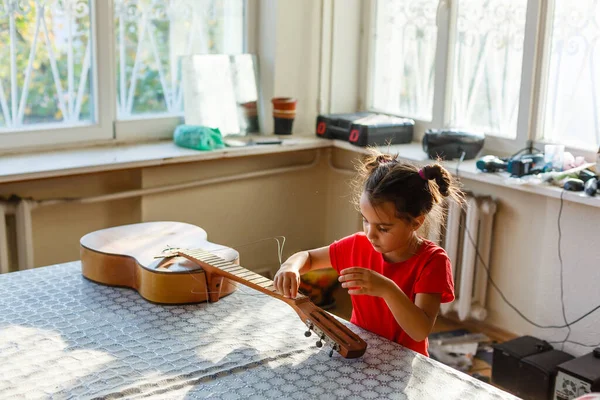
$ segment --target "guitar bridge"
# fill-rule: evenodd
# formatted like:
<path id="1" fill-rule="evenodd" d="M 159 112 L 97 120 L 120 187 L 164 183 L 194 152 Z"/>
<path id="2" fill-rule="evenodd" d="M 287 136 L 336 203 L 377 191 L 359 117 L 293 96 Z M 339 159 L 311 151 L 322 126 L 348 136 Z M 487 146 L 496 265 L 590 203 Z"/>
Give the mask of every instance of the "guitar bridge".
<path id="1" fill-rule="evenodd" d="M 153 257 L 154 259 L 163 258 L 172 258 L 178 256 L 179 256 L 179 248 L 174 248 L 167 245 L 167 246 L 160 254 Z"/>

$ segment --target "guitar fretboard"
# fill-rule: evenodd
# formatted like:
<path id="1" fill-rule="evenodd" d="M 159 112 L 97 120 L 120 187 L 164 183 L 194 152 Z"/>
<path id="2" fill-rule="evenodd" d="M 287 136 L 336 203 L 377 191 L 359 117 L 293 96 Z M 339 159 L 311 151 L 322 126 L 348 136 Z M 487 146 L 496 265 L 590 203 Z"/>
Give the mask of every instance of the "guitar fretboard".
<path id="1" fill-rule="evenodd" d="M 213 254 L 201 249 L 195 249 L 191 250 L 179 250 L 180 254 L 204 263 L 221 271 L 226 278 L 228 274 L 239 279 L 235 279 L 240 281 L 250 287 L 258 286 L 260 291 L 267 292 L 267 294 L 280 298 L 285 298 L 275 289 L 273 281 L 256 273 Z M 307 296 L 298 293 L 296 300 L 304 299 Z"/>

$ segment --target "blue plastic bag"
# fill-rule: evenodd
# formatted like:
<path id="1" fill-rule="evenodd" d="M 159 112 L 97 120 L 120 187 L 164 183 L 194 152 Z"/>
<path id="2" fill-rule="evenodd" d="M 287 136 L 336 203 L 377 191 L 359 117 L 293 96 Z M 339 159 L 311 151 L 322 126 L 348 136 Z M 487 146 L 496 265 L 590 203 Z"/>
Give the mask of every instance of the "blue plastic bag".
<path id="1" fill-rule="evenodd" d="M 189 125 L 182 124 L 176 127 L 174 134 L 174 140 L 175 144 L 181 147 L 204 151 L 208 151 L 216 149 L 225 148 L 222 136 L 218 128 L 210 128 L 205 126 Z"/>

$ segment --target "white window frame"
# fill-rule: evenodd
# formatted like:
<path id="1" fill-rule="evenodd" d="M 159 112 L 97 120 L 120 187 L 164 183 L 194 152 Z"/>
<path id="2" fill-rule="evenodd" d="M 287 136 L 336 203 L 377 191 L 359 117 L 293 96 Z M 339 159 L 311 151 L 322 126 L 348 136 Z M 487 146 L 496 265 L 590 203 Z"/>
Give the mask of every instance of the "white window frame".
<path id="1" fill-rule="evenodd" d="M 45 148 L 50 145 L 55 146 L 85 142 L 94 142 L 108 140 L 113 137 L 112 120 L 110 102 L 111 93 L 106 90 L 98 91 L 99 84 L 107 79 L 106 72 L 98 68 L 92 67 L 91 93 L 97 93 L 97 98 L 93 105 L 96 122 L 89 124 L 83 122 L 79 125 L 67 127 L 56 124 L 49 124 L 45 127 L 39 126 L 34 129 L 28 127 L 8 132 L 0 132 L 0 153 L 9 150 Z M 92 66 L 101 54 L 106 53 L 106 43 L 97 41 L 98 33 L 97 21 L 102 19 L 106 9 L 104 1 L 91 1 L 90 6 L 90 15 L 97 15 L 90 22 L 91 31 L 90 35 Z"/>
<path id="2" fill-rule="evenodd" d="M 556 0 L 541 1 L 540 12 L 539 38 L 537 44 L 539 54 L 535 68 L 534 83 L 535 91 L 532 97 L 532 116 L 531 129 L 533 134 L 531 139 L 537 148 L 543 149 L 546 144 L 557 144 L 547 142 L 542 140 L 542 130 L 544 126 L 545 109 L 544 111 L 546 95 L 548 90 L 548 84 L 550 63 L 552 24 L 554 15 L 554 5 Z M 595 162 L 597 155 L 596 149 L 588 150 L 567 146 L 565 146 L 565 150 L 571 153 L 575 156 L 583 156 L 587 161 Z"/>
<path id="3" fill-rule="evenodd" d="M 546 74 L 549 63 L 550 31 L 551 24 L 549 19 L 552 15 L 552 1 L 540 0 L 529 0 L 527 5 L 518 117 L 516 139 L 510 139 L 490 134 L 486 135 L 485 150 L 500 155 L 512 154 L 526 147 L 530 139 L 533 146 L 543 151 L 544 142 L 538 139 L 543 117 L 543 103 L 546 87 Z M 434 85 L 434 97 L 432 111 L 432 122 L 415 120 L 415 136 L 419 141 L 426 129 L 437 129 L 449 126 L 451 112 L 452 84 L 454 54 L 455 26 L 459 0 L 439 0 L 436 19 L 438 28 Z M 361 78 L 361 91 L 365 99 L 363 106 L 369 111 L 390 113 L 389 111 L 373 108 L 372 90 L 373 86 L 372 76 L 374 60 L 374 45 L 372 39 L 375 35 L 376 11 L 376 0 L 367 0 L 364 16 L 363 62 Z M 596 159 L 593 152 L 567 147 L 565 151 L 570 151 L 574 156 L 581 155 L 590 160 Z"/>
<path id="4" fill-rule="evenodd" d="M 34 129 L 29 128 L 0 133 L 0 153 L 45 150 L 67 147 L 76 147 L 125 142 L 158 140 L 171 138 L 175 127 L 183 121 L 183 117 L 147 116 L 125 120 L 117 120 L 116 76 L 114 32 L 114 0 L 91 0 L 90 11 L 92 18 L 90 22 L 91 30 L 90 40 L 92 44 L 92 69 L 91 92 L 97 94 L 94 109 L 95 123 L 89 124 L 83 123 L 75 127 L 49 126 L 46 130 L 39 126 Z M 257 40 L 258 24 L 258 0 L 244 0 L 245 25 L 244 52 L 256 53 L 258 46 Z"/>

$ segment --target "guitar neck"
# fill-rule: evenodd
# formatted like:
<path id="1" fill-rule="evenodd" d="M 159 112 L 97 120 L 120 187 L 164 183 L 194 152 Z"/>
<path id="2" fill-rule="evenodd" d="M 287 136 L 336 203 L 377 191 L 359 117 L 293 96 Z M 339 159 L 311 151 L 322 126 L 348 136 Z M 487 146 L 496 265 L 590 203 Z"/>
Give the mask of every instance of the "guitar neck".
<path id="1" fill-rule="evenodd" d="M 308 297 L 299 293 L 295 299 L 287 298 L 278 293 L 274 285 L 273 281 L 245 268 L 200 249 L 188 250 L 181 249 L 179 252 L 182 256 L 200 264 L 206 272 L 222 276 L 230 280 L 235 281 L 292 305 L 296 305 L 309 300 Z"/>

